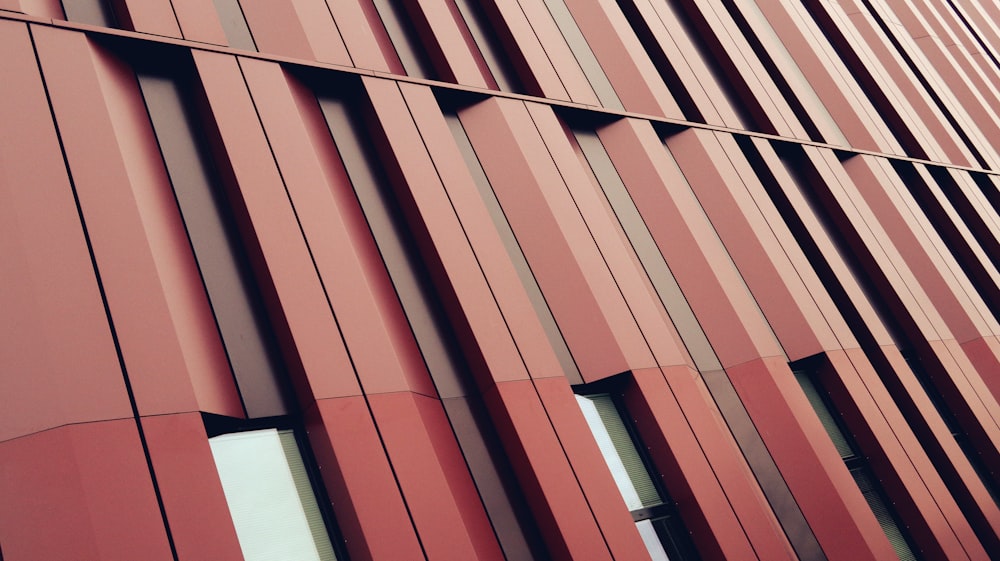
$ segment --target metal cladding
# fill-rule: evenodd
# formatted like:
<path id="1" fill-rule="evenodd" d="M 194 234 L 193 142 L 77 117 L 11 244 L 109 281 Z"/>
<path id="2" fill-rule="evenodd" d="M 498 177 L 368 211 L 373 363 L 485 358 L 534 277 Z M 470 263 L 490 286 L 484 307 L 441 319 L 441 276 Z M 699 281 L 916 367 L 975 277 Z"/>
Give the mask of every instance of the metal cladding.
<path id="1" fill-rule="evenodd" d="M 1000 6 L 983 0 L 0 0 L 0 561 L 151 561 L 301 559 L 368 561 L 865 561 L 869 560 L 986 561 L 1000 556 Z M 280 512 L 259 532 L 254 507 Z"/>

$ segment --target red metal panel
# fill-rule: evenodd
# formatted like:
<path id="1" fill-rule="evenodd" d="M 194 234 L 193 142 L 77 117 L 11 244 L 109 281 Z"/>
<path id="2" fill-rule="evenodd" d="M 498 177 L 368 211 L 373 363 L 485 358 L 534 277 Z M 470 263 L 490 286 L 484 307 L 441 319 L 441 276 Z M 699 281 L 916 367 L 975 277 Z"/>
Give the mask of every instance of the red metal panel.
<path id="1" fill-rule="evenodd" d="M 566 90 L 571 101 L 588 105 L 601 105 L 594 90 L 548 8 L 543 0 L 514 0 L 518 4 L 547 58 L 562 85 Z"/>
<path id="2" fill-rule="evenodd" d="M 626 119 L 600 129 L 598 133 L 645 222 L 710 340 L 726 342 L 714 346 L 723 365 L 736 364 L 762 356 L 781 356 L 782 351 L 745 286 L 744 282 L 678 167 L 651 126 L 645 122 Z"/>
<path id="3" fill-rule="evenodd" d="M 520 279 L 495 228 L 481 197 L 477 192 L 472 178 L 431 90 L 424 86 L 401 84 L 400 89 L 439 176 L 448 198 L 474 251 L 493 294 L 531 377 L 536 378 L 553 376 L 562 377 L 562 371 Z M 420 193 L 426 192 L 426 186 L 421 186 Z"/>
<path id="4" fill-rule="evenodd" d="M 220 21 L 218 12 L 213 3 L 202 0 L 170 0 L 183 38 L 188 40 L 226 46 L 228 42 Z"/>
<path id="5" fill-rule="evenodd" d="M 502 561 L 503 556 L 442 407 L 439 400 L 407 392 L 368 396 L 369 403 L 411 517 L 428 560 L 471 559 Z"/>
<path id="6" fill-rule="evenodd" d="M 240 6 L 257 47 L 260 52 L 311 60 L 315 58 L 306 37 L 300 21 L 291 2 L 269 2 L 265 0 L 241 0 Z"/>
<path id="7" fill-rule="evenodd" d="M 581 160 L 567 139 L 566 130 L 549 107 L 533 103 L 526 106 L 536 127 L 569 191 L 571 203 L 583 220 L 627 305 L 653 356 L 655 365 L 677 365 L 686 363 L 689 357 L 682 347 L 671 322 L 639 263 L 625 237 L 620 224 L 608 206 L 607 200 L 593 180 L 590 170 L 584 171 Z M 645 363 L 629 364 L 629 369 L 649 366 Z"/>
<path id="8" fill-rule="evenodd" d="M 270 310 L 273 323 L 280 323 L 288 338 L 284 343 L 284 354 L 302 365 L 297 384 L 308 384 L 309 399 L 358 394 L 359 389 L 330 308 L 317 304 L 326 300 L 313 263 L 242 75 L 235 57 L 195 50 L 193 56 L 207 96 L 208 107 L 218 127 L 220 145 L 216 147 L 225 158 L 231 172 L 232 184 L 228 185 L 230 198 L 236 209 L 237 220 L 250 244 L 258 244 L 249 248 Z"/>
<path id="9" fill-rule="evenodd" d="M 206 559 L 241 561 L 243 557 L 207 437 L 203 421 L 199 413 L 174 414 L 142 417 L 141 424 L 174 547 L 179 561 Z"/>
<path id="10" fill-rule="evenodd" d="M 0 526 L 3 530 L 3 555 L 7 561 L 75 561 L 80 559 L 168 561 L 173 559 L 134 421 L 124 419 L 70 425 L 1 443 L 0 450 Z"/>
<path id="11" fill-rule="evenodd" d="M 594 380 L 632 368 L 652 365 L 653 359 L 591 236 L 582 220 L 548 151 L 524 105 L 517 101 L 493 99 L 460 111 L 461 120 L 500 202 L 585 379 Z"/>
<path id="12" fill-rule="evenodd" d="M 5 9 L 21 12 L 30 15 L 44 18 L 59 19 L 65 19 L 64 12 L 60 0 L 7 0 Z"/>
<path id="13" fill-rule="evenodd" d="M 565 452 L 613 557 L 624 560 L 638 560 L 647 559 L 649 555 L 617 488 L 570 387 L 566 379 L 561 377 L 535 380 L 534 384 L 539 398 Z"/>
<path id="14" fill-rule="evenodd" d="M 274 154 L 320 275 L 324 280 L 324 289 L 336 314 L 347 348 L 366 394 L 399 391 L 413 391 L 431 396 L 436 394 L 398 299 L 361 212 L 349 181 L 337 157 L 337 152 L 313 94 L 285 74 L 277 64 L 243 58 L 241 65 Z"/>
<path id="15" fill-rule="evenodd" d="M 381 129 L 385 161 L 395 168 L 390 173 L 393 186 L 424 254 L 432 276 L 447 291 L 444 304 L 457 327 L 457 334 L 471 360 L 474 372 L 490 376 L 478 382 L 487 386 L 496 381 L 526 379 L 527 373 L 502 316 L 499 311 L 479 268 L 430 159 L 424 150 L 416 151 L 412 147 L 424 144 L 398 88 L 393 82 L 377 79 L 365 79 L 365 86 Z"/>
<path id="16" fill-rule="evenodd" d="M 335 0 L 325 0 L 352 61 L 353 66 L 364 69 L 389 72 L 397 74 L 406 74 L 371 0 L 363 0 L 359 2 L 343 2 Z"/>
<path id="17" fill-rule="evenodd" d="M 702 556 L 707 561 L 731 559 L 758 559 L 757 555 L 718 480 L 715 475 L 660 369 L 639 369 L 632 372 L 633 383 L 626 388 L 625 395 L 626 409 L 635 420 L 640 438 L 649 451 L 652 461 L 663 478 L 663 483 L 678 506 L 681 516 Z"/>
<path id="18" fill-rule="evenodd" d="M 484 398 L 509 458 L 553 559 L 563 561 L 581 559 L 610 561 L 611 555 L 580 487 L 531 381 L 518 380 L 501 382 L 484 392 Z"/>
<path id="19" fill-rule="evenodd" d="M 425 560 L 411 521 L 366 402 L 361 395 L 318 400 L 305 411 L 307 433 L 324 481 L 349 557 L 355 561 L 380 561 L 386 559 L 412 561 Z"/>
<path id="20" fill-rule="evenodd" d="M 16 135 L 6 134 L 0 142 L 0 248 L 0 304 L 5 320 L 0 322 L 0 359 L 5 375 L 0 376 L 0 393 L 3 397 L 0 441 L 65 424 L 132 416 L 107 319 L 57 137 L 26 25 L 0 20 L 0 73 L 8 77 L 0 82 L 0 117 L 6 130 L 17 131 Z"/>
<path id="21" fill-rule="evenodd" d="M 699 373 L 686 366 L 660 368 L 679 407 L 699 444 L 745 533 L 759 558 L 763 560 L 795 559 L 795 555 L 760 487 L 749 467 Z M 651 382 L 654 388 L 659 382 Z"/>
<path id="22" fill-rule="evenodd" d="M 783 359 L 777 358 L 762 358 L 726 368 L 728 375 L 798 504 L 830 561 L 872 559 L 895 559 L 896 555 L 816 415 Z"/>
<path id="23" fill-rule="evenodd" d="M 840 345 L 814 301 L 774 238 L 769 224 L 764 222 L 754 201 L 749 198 L 745 182 L 760 181 L 751 172 L 738 175 L 734 165 L 748 165 L 729 135 L 720 135 L 704 130 L 691 129 L 666 139 L 666 144 L 736 264 L 788 356 L 802 358 Z"/>
<path id="24" fill-rule="evenodd" d="M 885 152 L 902 153 L 901 149 L 853 78 L 833 52 L 828 42 L 800 5 L 767 2 L 759 4 L 759 8 L 796 62 L 799 68 L 853 147 Z"/>
<path id="25" fill-rule="evenodd" d="M 494 0 L 486 5 L 502 43 L 503 42 L 521 81 L 525 85 L 527 94 L 538 95 L 559 100 L 570 100 L 569 95 L 558 74 L 524 12 L 516 0 Z"/>
<path id="26" fill-rule="evenodd" d="M 874 370 L 858 348 L 850 352 L 828 351 L 829 367 L 821 370 L 822 387 L 831 393 L 836 408 L 843 416 L 854 437 L 903 521 L 910 530 L 910 536 L 929 559 L 986 559 L 986 554 L 940 477 Z"/>
<path id="27" fill-rule="evenodd" d="M 241 417 L 242 409 L 201 283 L 138 89 L 130 70 L 100 48 L 92 48 L 83 34 L 50 28 L 34 28 L 34 36 L 66 154 L 85 220 L 132 388 L 141 414 L 157 414 L 201 409 Z"/>
<path id="28" fill-rule="evenodd" d="M 728 11 L 719 0 L 692 0 L 684 5 L 685 12 L 692 21 L 701 23 L 696 25 L 701 32 L 711 35 L 718 43 L 709 42 L 712 53 L 716 58 L 730 61 L 739 73 L 740 79 L 745 82 L 748 92 L 740 95 L 745 102 L 759 104 L 766 117 L 765 121 L 770 123 L 774 130 L 762 126 L 762 132 L 770 132 L 798 139 L 807 139 L 808 135 L 775 83 Z M 730 78 L 731 83 L 740 81 Z M 663 12 L 654 5 L 658 13 Z"/>
<path id="29" fill-rule="evenodd" d="M 608 0 L 571 1 L 567 5 L 582 32 L 627 111 L 674 118 L 684 118 L 681 110 L 661 78 L 617 4 Z"/>
<path id="30" fill-rule="evenodd" d="M 122 27 L 128 29 L 143 33 L 148 33 L 168 37 L 181 38 L 181 32 L 170 0 L 109 0 L 114 5 L 116 14 Z"/>
<path id="31" fill-rule="evenodd" d="M 786 163 L 782 161 L 768 142 L 762 139 L 754 139 L 753 142 L 769 172 L 774 175 L 775 182 L 794 209 L 798 219 L 802 221 L 818 251 L 828 265 L 863 321 L 865 328 L 879 344 L 887 345 L 893 342 L 891 337 L 881 318 L 872 305 L 867 294 L 860 285 L 853 271 L 848 265 L 840 249 L 823 226 L 822 221 L 805 197 L 806 192 L 790 174 L 790 168 L 794 163 Z M 825 314 L 828 321 L 837 316 L 839 312 Z M 782 217 L 773 217 L 772 222 L 783 221 Z M 840 338 L 843 347 L 848 347 L 844 338 Z"/>
<path id="32" fill-rule="evenodd" d="M 409 0 L 405 3 L 409 15 L 428 52 L 430 58 L 440 79 L 464 85 L 486 88 L 496 86 L 487 67 L 478 52 L 478 48 L 464 24 L 461 15 L 453 1 L 443 0 Z"/>

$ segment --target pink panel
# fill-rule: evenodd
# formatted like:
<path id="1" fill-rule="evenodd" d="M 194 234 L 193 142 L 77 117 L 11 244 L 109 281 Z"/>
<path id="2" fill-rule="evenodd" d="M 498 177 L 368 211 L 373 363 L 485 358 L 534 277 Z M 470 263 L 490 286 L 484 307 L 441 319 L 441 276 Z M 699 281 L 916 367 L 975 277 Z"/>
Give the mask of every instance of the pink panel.
<path id="1" fill-rule="evenodd" d="M 815 413 L 784 360 L 777 358 L 765 358 L 726 368 L 727 373 L 770 453 L 816 537 L 830 561 L 852 561 L 864 559 L 896 559 L 895 554 Z"/>
<path id="2" fill-rule="evenodd" d="M 242 561 L 243 557 L 235 531 L 201 416 L 197 412 L 175 415 L 162 415 L 143 417 L 141 422 L 158 488 L 179 561 L 203 559 Z"/>
<path id="3" fill-rule="evenodd" d="M 769 224 L 765 223 L 755 203 L 749 198 L 744 181 L 759 181 L 752 172 L 739 176 L 733 164 L 748 165 L 735 143 L 729 141 L 724 148 L 721 139 L 731 140 L 729 136 L 696 129 L 691 129 L 667 138 L 667 146 L 739 269 L 786 353 L 791 357 L 805 357 L 840 346 L 814 301 L 774 238 Z"/>
<path id="4" fill-rule="evenodd" d="M 494 12 L 490 14 L 501 41 L 509 45 L 513 65 L 526 89 L 526 93 L 559 100 L 570 100 L 569 95 L 558 74 L 534 31 L 530 22 L 516 0 L 495 0 L 486 8 Z"/>
<path id="5" fill-rule="evenodd" d="M 653 237 L 710 340 L 726 342 L 714 346 L 723 365 L 737 364 L 763 356 L 782 356 L 783 352 L 760 313 L 730 257 L 679 168 L 651 126 L 645 122 L 626 119 L 602 128 L 597 132 Z"/>
<path id="6" fill-rule="evenodd" d="M 353 561 L 379 561 L 387 559 L 414 560 L 425 559 L 413 526 L 364 397 L 359 396 L 317 400 L 305 413 L 307 431 L 349 555 Z"/>
<path id="7" fill-rule="evenodd" d="M 613 557 L 617 559 L 642 560 L 649 555 L 617 488 L 565 377 L 534 380 L 535 388 L 570 463 L 576 478 L 579 482 Z"/>
<path id="8" fill-rule="evenodd" d="M 115 7 L 116 14 L 121 21 L 123 27 L 135 31 L 168 37 L 181 38 L 180 29 L 170 0 L 109 0 Z"/>
<path id="9" fill-rule="evenodd" d="M 526 379 L 528 374 L 478 265 L 426 150 L 413 150 L 414 146 L 423 146 L 423 142 L 398 87 L 391 81 L 365 78 L 364 83 L 384 136 L 383 152 L 385 160 L 398 169 L 393 186 L 426 257 L 432 275 L 442 288 L 448 286 L 453 295 L 445 293 L 444 305 L 458 327 L 455 334 L 465 346 L 467 355 L 483 363 L 473 365 L 474 371 L 482 373 L 489 372 L 491 379 L 479 381 L 485 385 L 502 380 Z"/>
<path id="10" fill-rule="evenodd" d="M 568 93 L 570 101 L 587 105 L 601 105 L 594 90 L 550 12 L 544 1 L 532 0 L 516 0 L 549 61 L 557 74 L 560 81 Z"/>
<path id="11" fill-rule="evenodd" d="M 612 0 L 569 0 L 566 4 L 596 57 L 627 111 L 680 119 L 685 117 L 646 53 L 618 5 Z"/>
<path id="12" fill-rule="evenodd" d="M 326 2 L 322 0 L 293 0 L 293 4 L 305 35 L 311 47 L 316 61 L 351 66 L 351 59 L 341 35 L 341 30 L 337 28 Z"/>
<path id="13" fill-rule="evenodd" d="M 237 222 L 250 240 L 256 240 L 259 246 L 250 248 L 258 273 L 272 317 L 280 319 L 287 328 L 283 349 L 286 354 L 294 353 L 291 362 L 300 362 L 302 370 L 296 381 L 312 399 L 358 394 L 359 388 L 330 308 L 315 304 L 326 300 L 313 263 L 242 75 L 236 57 L 201 51 L 193 51 L 194 59 L 206 93 L 209 108 L 220 133 L 220 144 L 216 148 L 230 167 L 233 181 L 228 186 L 230 199 L 237 210 Z"/>
<path id="14" fill-rule="evenodd" d="M 408 11 L 419 35 L 423 38 L 425 45 L 434 45 L 427 49 L 441 79 L 459 84 L 484 88 L 496 88 L 488 69 L 478 52 L 478 48 L 461 19 L 461 15 L 453 1 L 431 0 L 409 0 Z"/>
<path id="15" fill-rule="evenodd" d="M 661 369 L 669 387 L 712 469 L 744 531 L 758 557 L 763 560 L 795 559 L 795 555 L 765 497 L 699 373 L 690 367 L 676 366 Z M 652 377 L 647 387 L 651 390 L 660 384 Z"/>
<path id="16" fill-rule="evenodd" d="M 436 393 L 394 289 L 347 177 L 313 94 L 285 74 L 277 64 L 243 58 L 241 65 L 282 175 L 319 272 L 325 281 L 324 288 L 334 310 L 352 361 L 366 394 L 399 391 L 413 391 L 434 397 Z"/>
<path id="17" fill-rule="evenodd" d="M 351 65 L 351 59 L 328 7 L 323 0 L 295 0 L 285 3 L 277 3 L 264 0 L 242 0 L 240 4 L 258 49 L 262 52 L 342 65 Z"/>
<path id="18" fill-rule="evenodd" d="M 0 441 L 69 423 L 132 416 L 113 341 L 51 115 L 26 25 L 0 20 L 0 73 L 7 78 L 0 81 L 0 122 L 19 133 L 0 142 L 0 248 L 0 305 L 5 319 L 0 324 L 0 361 L 6 374 L 0 377 L 0 396 L 4 396 L 0 416 Z"/>
<path id="19" fill-rule="evenodd" d="M 625 389 L 626 408 L 635 421 L 640 438 L 646 446 L 666 488 L 675 502 L 697 548 L 705 561 L 719 561 L 731 559 L 753 560 L 758 558 L 711 466 L 682 412 L 660 369 L 655 368 L 632 371 L 634 384 Z"/>
<path id="20" fill-rule="evenodd" d="M 228 41 L 219 19 L 219 14 L 213 3 L 202 0 L 171 0 L 172 4 L 183 38 L 188 40 L 220 45 L 228 45 Z"/>
<path id="21" fill-rule="evenodd" d="M 484 399 L 540 530 L 554 561 L 570 561 L 581 559 L 611 561 L 611 556 L 591 511 L 531 381 L 520 380 L 499 383 L 484 393 Z"/>
<path id="22" fill-rule="evenodd" d="M 986 554 L 937 472 L 876 373 L 860 349 L 851 352 L 835 351 L 827 353 L 831 368 L 822 372 L 823 388 L 830 391 L 837 409 L 847 421 L 858 444 L 864 452 L 885 490 L 891 497 L 897 512 L 911 529 L 911 535 L 917 545 L 930 559 L 986 559 Z"/>
<path id="23" fill-rule="evenodd" d="M 657 365 L 677 365 L 686 363 L 687 355 L 676 336 L 670 319 L 652 288 L 627 239 L 617 218 L 610 209 L 600 187 L 594 184 L 590 170 L 584 171 L 583 164 L 567 138 L 566 130 L 550 107 L 532 103 L 527 105 L 528 111 L 548 151 L 569 191 L 570 200 L 582 218 L 627 305 L 649 348 Z M 640 363 L 629 366 L 634 368 L 646 365 Z"/>
<path id="24" fill-rule="evenodd" d="M 104 51 L 89 44 L 83 34 L 50 28 L 35 28 L 34 35 L 62 139 L 116 329 L 121 350 L 141 415 L 202 409 L 241 417 L 242 409 L 201 282 L 148 119 L 131 71 Z"/>
<path id="25" fill-rule="evenodd" d="M 606 265 L 565 186 L 565 179 L 561 176 L 524 105 L 517 100 L 491 99 L 460 111 L 461 120 L 525 255 L 585 379 L 593 380 L 634 368 L 652 365 L 653 358 Z"/>
<path id="26" fill-rule="evenodd" d="M 562 377 L 562 369 L 549 344 L 542 326 L 503 244 L 452 135 L 431 90 L 423 86 L 401 84 L 400 89 L 448 196 L 450 202 L 471 245 L 508 327 L 531 377 L 538 378 L 551 376 Z"/>
<path id="27" fill-rule="evenodd" d="M 7 561 L 74 561 L 86 559 L 169 561 L 173 559 L 134 421 L 122 420 L 70 425 L 0 444 L 0 523 L 3 533 L 3 556 Z"/>
<path id="28" fill-rule="evenodd" d="M 7 0 L 5 9 L 21 12 L 30 15 L 45 18 L 64 20 L 65 16 L 60 0 Z"/>
<path id="29" fill-rule="evenodd" d="M 369 403 L 412 519 L 428 559 L 478 559 L 484 561 L 503 561 L 502 553 L 440 402 L 435 399 L 406 392 L 369 396 Z"/>
<path id="30" fill-rule="evenodd" d="M 358 2 L 344 2 L 336 0 L 326 0 L 327 5 L 349 53 L 353 66 L 363 69 L 406 74 L 371 0 L 362 0 Z"/>

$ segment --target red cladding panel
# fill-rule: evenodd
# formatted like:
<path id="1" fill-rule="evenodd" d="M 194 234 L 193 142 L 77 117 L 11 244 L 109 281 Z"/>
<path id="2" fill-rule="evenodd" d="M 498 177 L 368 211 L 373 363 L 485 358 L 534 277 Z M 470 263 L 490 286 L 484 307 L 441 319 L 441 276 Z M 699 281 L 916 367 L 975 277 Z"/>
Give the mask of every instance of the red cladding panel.
<path id="1" fill-rule="evenodd" d="M 102 49 L 92 46 L 82 34 L 40 27 L 33 31 L 74 183 L 121 346 L 121 350 L 141 415 L 198 410 L 241 416 L 242 410 L 188 244 L 142 101 L 130 70 Z"/>
<path id="2" fill-rule="evenodd" d="M 451 204 L 471 245 L 503 316 L 532 378 L 553 376 L 562 377 L 562 368 L 555 357 L 536 313 L 500 236 L 479 193 L 431 90 L 423 86 L 401 84 L 400 88 Z"/>
<path id="3" fill-rule="evenodd" d="M 222 561 L 241 561 L 243 557 L 217 471 L 201 416 L 197 413 L 142 417 L 141 422 L 149 454 L 172 539 L 179 561 L 210 559 Z"/>
<path id="4" fill-rule="evenodd" d="M 443 409 L 439 400 L 407 392 L 369 396 L 369 403 L 414 524 L 428 560 L 463 559 L 478 559 L 484 561 L 502 561 L 502 554 Z"/>
<path id="5" fill-rule="evenodd" d="M 2 531 L 3 553 L 5 561 L 77 561 L 81 559 L 166 561 L 174 559 L 163 528 L 163 523 L 134 421 L 130 419 L 70 425 L 2 443 L 0 447 L 0 527 Z"/>
<path id="6" fill-rule="evenodd" d="M 523 361 L 519 357 L 508 329 L 480 269 L 430 158 L 398 87 L 393 82 L 377 79 L 365 79 L 365 84 L 383 135 L 379 144 L 387 161 L 393 162 L 395 174 L 390 178 L 412 229 L 427 258 L 431 274 L 443 293 L 444 305 L 459 326 L 457 335 L 466 345 L 468 355 L 481 357 L 492 378 L 481 383 L 528 378 Z"/>
<path id="7" fill-rule="evenodd" d="M 213 2 L 206 2 L 202 0 L 171 0 L 172 4 L 183 38 L 188 40 L 220 45 L 227 45 L 228 41 L 219 18 L 219 14 Z"/>
<path id="8" fill-rule="evenodd" d="M 895 554 L 815 413 L 784 360 L 776 358 L 765 358 L 726 368 L 727 373 L 770 453 L 829 560 L 840 561 L 895 559 Z"/>
<path id="9" fill-rule="evenodd" d="M 414 391 L 433 396 L 435 391 L 393 287 L 364 218 L 314 97 L 276 64 L 244 58 L 241 64 L 273 151 L 318 270 L 353 362 L 366 394 L 400 391 Z"/>
<path id="10" fill-rule="evenodd" d="M 652 365 L 653 358 L 596 245 L 567 190 L 565 181 L 554 164 L 536 127 L 522 101 L 491 99 L 460 111 L 461 120 L 525 255 L 585 379 L 598 379 L 636 367 Z"/>
<path id="11" fill-rule="evenodd" d="M 676 503 L 695 544 L 706 561 L 721 561 L 729 559 L 757 559 L 755 552 L 711 466 L 700 447 L 698 438 L 692 431 L 660 369 L 633 370 L 633 384 L 626 388 L 625 395 L 626 408 L 635 421 L 640 438 L 649 451 L 653 463 L 662 477 L 664 485 Z"/>
<path id="12" fill-rule="evenodd" d="M 232 171 L 233 184 L 227 186 L 237 219 L 245 236 L 258 244 L 251 249 L 259 279 L 263 276 L 262 288 L 274 321 L 285 322 L 291 341 L 286 342 L 284 351 L 301 361 L 306 382 L 312 399 L 358 394 L 359 389 L 331 311 L 325 303 L 326 298 L 301 231 L 236 58 L 222 54 L 194 51 L 194 59 L 206 93 L 210 111 L 220 133 L 218 148 Z"/>
<path id="13" fill-rule="evenodd" d="M 557 561 L 569 561 L 579 559 L 610 561 L 611 556 L 587 502 L 531 381 L 521 380 L 499 383 L 484 394 L 486 404 L 534 516 L 551 555 Z"/>
<path id="14" fill-rule="evenodd" d="M 605 540 L 615 559 L 644 560 L 649 555 L 617 488 L 571 389 L 565 378 L 547 378 L 533 381 L 538 395 L 572 467 L 574 474 L 585 494 L 588 503 L 600 527 Z"/>
<path id="15" fill-rule="evenodd" d="M 110 3 L 116 7 L 116 14 L 124 27 L 138 32 L 177 38 L 181 37 L 180 30 L 170 0 L 110 0 Z"/>
<path id="16" fill-rule="evenodd" d="M 2 20 L 0 24 L 0 72 L 8 78 L 0 81 L 0 122 L 18 132 L 17 136 L 5 135 L 0 142 L 0 224 L 0 307 L 4 320 L 0 322 L 0 362 L 4 375 L 0 377 L 0 441 L 69 423 L 132 416 L 113 341 L 82 228 L 26 25 Z"/>
<path id="17" fill-rule="evenodd" d="M 360 396 L 318 400 L 305 412 L 307 433 L 329 495 L 346 548 L 352 561 L 379 561 L 384 560 L 425 561 L 408 512 L 365 399 Z"/>

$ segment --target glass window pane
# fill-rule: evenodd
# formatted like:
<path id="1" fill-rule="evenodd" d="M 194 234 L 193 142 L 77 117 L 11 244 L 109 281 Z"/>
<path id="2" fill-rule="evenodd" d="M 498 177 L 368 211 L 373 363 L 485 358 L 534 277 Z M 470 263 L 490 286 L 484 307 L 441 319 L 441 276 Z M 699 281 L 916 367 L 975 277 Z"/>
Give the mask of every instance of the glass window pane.
<path id="1" fill-rule="evenodd" d="M 652 520 L 643 520 L 636 523 L 636 526 L 643 541 L 651 557 L 652 561 L 669 561 L 670 559 L 661 542 L 660 537 L 653 525 Z"/>
<path id="2" fill-rule="evenodd" d="M 221 435 L 210 439 L 210 444 L 243 553 L 246 561 L 280 561 L 290 559 L 309 561 L 333 561 L 335 557 L 305 471 L 292 431 L 262 430 Z"/>
<path id="3" fill-rule="evenodd" d="M 633 510 L 662 504 L 663 500 L 656 488 L 636 447 L 610 396 L 606 394 L 585 396 L 576 396 L 581 409 L 609 467 L 629 510 Z"/>

